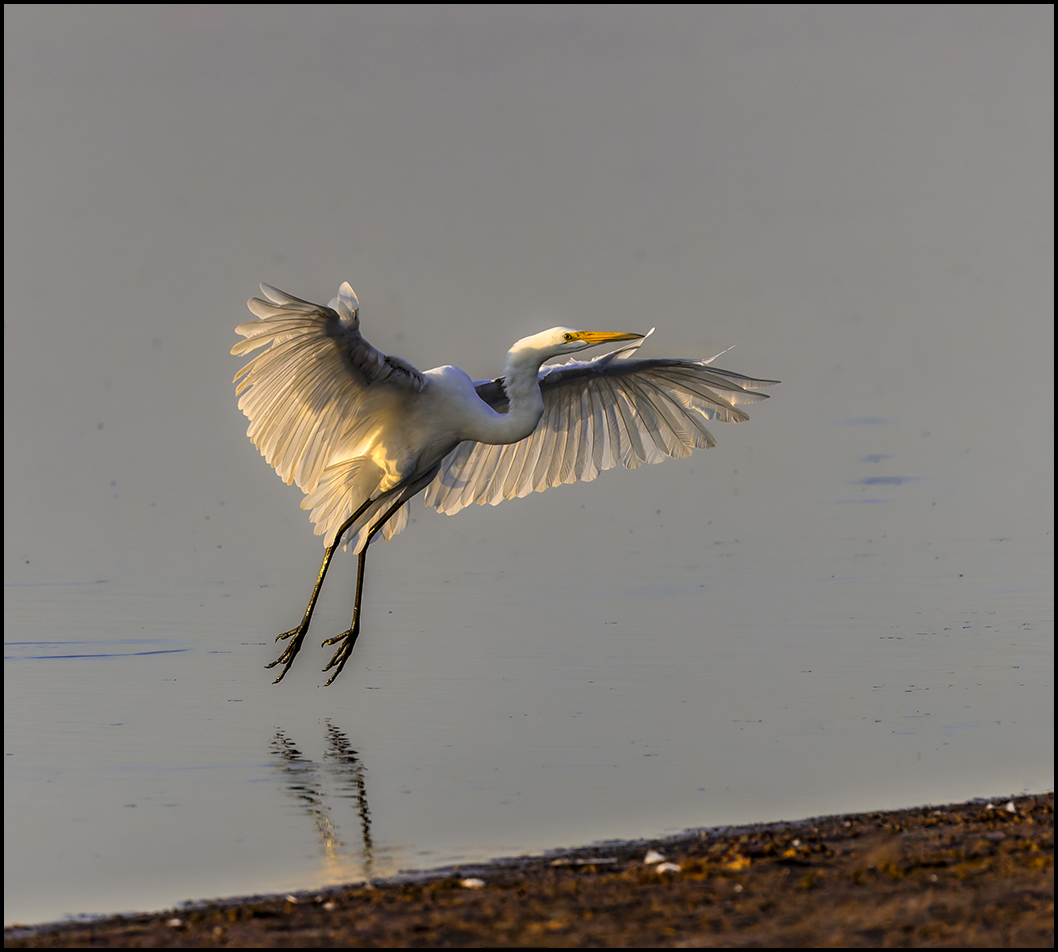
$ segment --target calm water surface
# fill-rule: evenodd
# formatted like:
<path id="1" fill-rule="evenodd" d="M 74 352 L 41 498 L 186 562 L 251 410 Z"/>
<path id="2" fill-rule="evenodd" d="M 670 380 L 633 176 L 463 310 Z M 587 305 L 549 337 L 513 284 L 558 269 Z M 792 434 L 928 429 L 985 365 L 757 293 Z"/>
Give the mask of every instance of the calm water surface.
<path id="1" fill-rule="evenodd" d="M 378 547 L 366 629 L 353 666 L 328 690 L 318 670 L 326 655 L 313 645 L 279 687 L 260 666 L 276 652 L 260 631 L 295 617 L 312 571 L 307 563 L 297 584 L 216 583 L 185 591 L 144 595 L 109 583 L 8 589 L 6 665 L 7 795 L 9 855 L 19 855 L 23 876 L 8 879 L 9 905 L 22 920 L 73 912 L 156 907 L 187 898 L 290 889 L 603 839 L 656 835 L 695 826 L 801 816 L 1046 788 L 1049 784 L 1051 625 L 1044 578 L 1013 540 L 983 539 L 887 544 L 899 505 L 817 503 L 809 509 L 832 522 L 831 558 L 780 559 L 747 504 L 739 539 L 704 536 L 676 551 L 664 525 L 640 512 L 637 544 L 600 561 L 587 539 L 600 534 L 579 510 L 552 524 L 553 546 L 490 545 L 487 538 L 445 541 L 456 521 L 434 516 L 439 530 Z M 339 582 L 316 622 L 321 635 L 343 623 L 349 587 Z M 1025 571 L 1016 581 L 994 569 L 1013 563 Z"/>

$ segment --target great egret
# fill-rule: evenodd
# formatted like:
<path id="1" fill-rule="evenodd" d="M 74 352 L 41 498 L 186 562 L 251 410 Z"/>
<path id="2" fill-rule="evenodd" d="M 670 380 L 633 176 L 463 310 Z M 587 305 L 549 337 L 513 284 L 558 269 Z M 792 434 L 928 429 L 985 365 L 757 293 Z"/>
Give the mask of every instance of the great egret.
<path id="1" fill-rule="evenodd" d="M 748 416 L 735 406 L 767 398 L 755 390 L 777 383 L 711 367 L 711 359 L 631 359 L 647 335 L 554 328 L 517 341 L 507 354 L 503 377 L 474 382 L 458 367 L 444 366 L 421 372 L 399 357 L 383 355 L 360 335 L 358 299 L 345 282 L 328 306 L 313 304 L 262 284 L 263 298 L 250 298 L 248 308 L 260 319 L 235 328 L 244 338 L 230 352 L 240 356 L 268 346 L 236 374 L 238 405 L 251 422 L 247 434 L 285 482 L 298 484 L 317 534 L 330 540 L 301 624 L 275 638 L 289 641 L 281 656 L 266 667 L 284 665 L 275 682 L 283 679 L 301 648 L 331 559 L 344 537 L 358 555 L 356 596 L 350 628 L 322 644 L 339 646 L 324 671 L 334 668 L 328 686 L 341 672 L 359 635 L 366 552 L 380 529 L 387 540 L 406 527 L 408 500 L 426 489 L 425 503 L 449 515 L 472 503 L 492 504 L 564 483 L 593 480 L 601 470 L 690 455 L 692 448 L 716 445 L 704 421 L 742 422 Z M 546 360 L 609 342 L 634 341 L 594 359 L 541 367 Z"/>

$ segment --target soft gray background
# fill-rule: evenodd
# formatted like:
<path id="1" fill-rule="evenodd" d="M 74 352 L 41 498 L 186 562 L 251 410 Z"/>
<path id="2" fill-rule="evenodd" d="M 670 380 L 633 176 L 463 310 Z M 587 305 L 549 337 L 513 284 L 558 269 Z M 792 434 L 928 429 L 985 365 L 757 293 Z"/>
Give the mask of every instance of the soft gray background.
<path id="1" fill-rule="evenodd" d="M 1052 7 L 466 8 L 15 6 L 5 6 L 5 919 L 25 921 L 320 883 L 613 837 L 651 836 L 686 827 L 987 796 L 1053 787 L 1052 667 L 1053 19 Z M 230 380 L 242 362 L 227 355 L 258 280 L 325 302 L 347 278 L 358 291 L 367 339 L 424 367 L 456 362 L 476 378 L 497 373 L 511 341 L 556 323 L 595 329 L 657 329 L 644 354 L 703 357 L 736 343 L 720 366 L 784 381 L 743 427 L 716 426 L 717 449 L 447 519 L 416 505 L 408 531 L 372 551 L 364 634 L 343 677 L 324 691 L 318 640 L 347 625 L 354 559 L 338 558 L 306 648 L 283 685 L 270 686 L 271 637 L 299 619 L 323 550 L 298 502 L 247 441 Z M 358 758 L 335 761 L 327 731 L 342 731 Z"/>

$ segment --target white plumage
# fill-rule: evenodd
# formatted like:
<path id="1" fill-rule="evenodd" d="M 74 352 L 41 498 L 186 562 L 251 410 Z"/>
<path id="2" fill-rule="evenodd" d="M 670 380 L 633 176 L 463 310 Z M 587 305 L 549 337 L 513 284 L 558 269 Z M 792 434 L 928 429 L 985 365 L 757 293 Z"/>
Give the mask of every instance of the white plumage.
<path id="1" fill-rule="evenodd" d="M 340 673 L 358 635 L 364 561 L 369 542 L 379 530 L 388 540 L 407 525 L 407 501 L 425 489 L 425 503 L 449 515 L 472 503 L 496 503 L 565 483 L 593 480 L 602 470 L 689 455 L 692 449 L 716 445 L 706 421 L 742 422 L 748 417 L 738 406 L 767 398 L 758 389 L 777 383 L 711 367 L 710 360 L 634 358 L 645 335 L 555 328 L 517 342 L 508 353 L 503 377 L 475 382 L 455 366 L 420 372 L 400 358 L 382 354 L 360 335 L 358 301 L 349 283 L 343 283 L 338 296 L 325 308 L 261 284 L 264 298 L 251 298 L 247 306 L 260 319 L 235 328 L 245 339 L 231 349 L 238 356 L 266 347 L 236 374 L 239 407 L 251 421 L 247 434 L 287 484 L 294 482 L 306 494 L 302 505 L 329 547 L 302 625 L 278 637 L 292 640 L 275 664 L 284 663 L 280 681 L 300 648 L 333 551 L 344 541 L 360 554 L 356 603 L 351 629 L 324 644 L 341 643 L 327 669 Z M 611 341 L 634 341 L 595 359 L 542 367 L 543 361 Z"/>
<path id="2" fill-rule="evenodd" d="M 709 367 L 709 360 L 636 360 L 630 358 L 649 334 L 626 347 L 585 362 L 574 360 L 538 371 L 545 412 L 531 436 L 511 445 L 465 441 L 443 459 L 440 471 L 426 489 L 426 504 L 450 515 L 471 503 L 495 505 L 505 499 L 520 497 L 557 485 L 592 480 L 602 471 L 621 465 L 627 468 L 690 455 L 692 449 L 716 445 L 704 421 L 741 422 L 749 417 L 735 406 L 768 398 L 754 390 L 777 381 L 757 380 Z M 501 410 L 506 401 L 496 400 L 491 405 Z M 488 384 L 478 384 L 479 394 L 483 393 Z"/>

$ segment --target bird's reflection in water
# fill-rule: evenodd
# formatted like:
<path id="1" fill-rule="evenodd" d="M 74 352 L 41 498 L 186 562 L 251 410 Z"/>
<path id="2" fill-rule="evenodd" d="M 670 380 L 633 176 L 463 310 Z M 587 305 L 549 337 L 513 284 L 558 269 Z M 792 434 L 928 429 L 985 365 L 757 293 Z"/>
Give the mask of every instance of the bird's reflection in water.
<path id="1" fill-rule="evenodd" d="M 278 729 L 269 747 L 275 764 L 286 780 L 285 789 L 312 818 L 322 848 L 325 861 L 324 877 L 332 882 L 344 881 L 359 876 L 369 880 L 373 875 L 374 853 L 371 832 L 371 820 L 366 791 L 365 768 L 347 736 L 327 720 L 326 725 L 326 748 L 321 763 L 305 756 L 284 730 Z M 328 799 L 353 800 L 360 825 L 360 857 L 349 856 L 348 845 L 340 839 L 341 811 L 332 811 Z"/>

